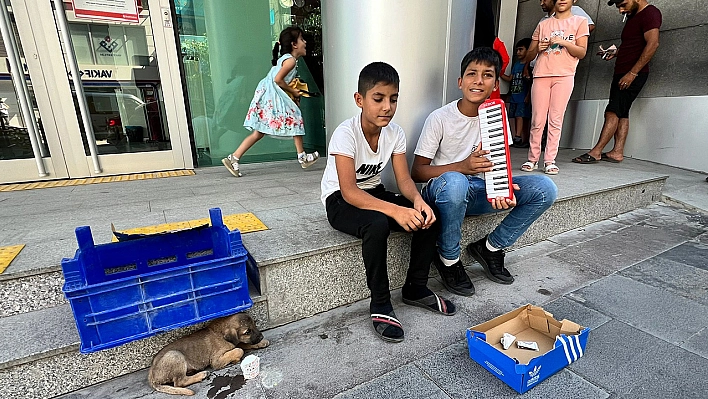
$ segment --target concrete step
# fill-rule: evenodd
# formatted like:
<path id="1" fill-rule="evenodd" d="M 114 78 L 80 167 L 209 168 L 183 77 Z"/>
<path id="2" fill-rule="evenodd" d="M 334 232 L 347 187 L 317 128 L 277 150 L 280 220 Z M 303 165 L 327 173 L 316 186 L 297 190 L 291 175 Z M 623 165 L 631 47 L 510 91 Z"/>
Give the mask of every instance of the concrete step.
<path id="1" fill-rule="evenodd" d="M 317 261 L 319 254 L 343 251 L 359 244 L 359 240 L 330 228 L 321 203 L 288 198 L 275 209 L 255 210 L 256 215 L 269 226 L 269 230 L 242 235 L 244 244 L 258 262 L 263 274 L 272 269 L 270 282 L 276 285 L 284 283 L 278 279 L 282 270 L 303 262 Z M 633 171 L 616 177 L 613 181 L 599 181 L 580 175 L 572 185 L 559 180 L 559 198 L 555 206 L 522 237 L 517 246 L 527 245 L 546 236 L 616 215 L 661 199 L 661 191 L 666 175 Z M 72 226 L 56 227 L 54 232 L 43 230 L 48 235 L 41 240 L 31 232 L 45 222 L 41 218 L 31 220 L 29 225 L 9 243 L 28 243 L 5 273 L 0 274 L 0 318 L 68 303 L 61 290 L 63 279 L 60 264 L 62 257 L 72 257 L 77 247 Z M 464 226 L 463 241 L 487 234 L 503 216 L 495 215 L 468 219 Z M 110 217 L 102 217 L 96 221 L 70 225 L 91 225 L 97 243 L 110 242 Z M 277 313 L 268 321 L 274 326 L 311 314 L 306 308 L 299 313 Z M 128 226 L 156 224 L 166 222 L 140 216 L 136 218 L 127 217 L 121 224 Z M 186 220 L 207 214 L 203 211 L 193 211 L 180 220 Z M 264 280 L 263 292 L 267 292 Z M 319 306 L 312 309 L 318 313 Z"/>
<path id="2" fill-rule="evenodd" d="M 152 356 L 165 344 L 194 330 L 197 326 L 177 330 L 84 356 L 77 351 L 79 341 L 70 307 L 63 299 L 61 292 L 62 277 L 60 272 L 49 267 L 36 273 L 2 280 L 3 290 L 15 289 L 8 301 L 21 309 L 31 308 L 0 319 L 3 337 L 0 343 L 0 386 L 24 387 L 31 397 L 51 397 L 137 370 L 148 367 Z M 333 230 L 327 223 L 320 206 L 305 205 L 282 211 L 258 214 L 271 230 L 244 235 L 244 242 L 259 263 L 262 295 L 256 298 L 254 308 L 250 310 L 260 328 L 265 329 L 281 325 L 360 300 L 367 297 L 359 240 Z M 583 190 L 564 190 L 565 194 L 538 220 L 512 249 L 516 249 L 545 239 L 551 236 L 643 207 L 660 200 L 665 177 L 645 174 L 617 185 L 595 189 L 586 185 Z M 410 245 L 410 234 L 396 233 L 389 238 L 389 266 L 392 289 L 402 286 Z M 500 214 L 466 218 L 463 228 L 463 242 L 474 240 L 488 233 L 504 216 Z M 480 275 L 480 266 L 463 257 L 472 275 Z M 48 292 L 33 304 L 31 291 Z M 28 381 L 27 374 L 38 377 Z"/>

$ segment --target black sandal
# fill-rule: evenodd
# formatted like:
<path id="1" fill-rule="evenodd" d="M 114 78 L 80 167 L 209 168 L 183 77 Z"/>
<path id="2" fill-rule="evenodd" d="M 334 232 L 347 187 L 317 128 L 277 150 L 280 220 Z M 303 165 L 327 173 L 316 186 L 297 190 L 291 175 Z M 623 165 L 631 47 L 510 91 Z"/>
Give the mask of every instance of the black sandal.
<path id="1" fill-rule="evenodd" d="M 379 337 L 385 341 L 397 343 L 404 341 L 404 333 L 400 321 L 396 318 L 395 314 L 392 310 L 389 314 L 373 313 L 370 315 L 374 330 Z"/>
<path id="2" fill-rule="evenodd" d="M 604 161 L 614 163 L 618 163 L 622 162 L 622 161 L 609 157 L 606 153 L 602 153 L 601 156 L 601 160 Z"/>
<path id="3" fill-rule="evenodd" d="M 586 153 L 572 159 L 572 162 L 582 164 L 593 164 L 598 162 L 600 161 L 596 158 L 595 158 L 587 153 Z"/>
<path id="4" fill-rule="evenodd" d="M 402 298 L 403 302 L 409 305 L 420 307 L 431 311 L 440 313 L 444 315 L 451 316 L 456 313 L 456 308 L 454 304 L 448 300 L 437 295 L 438 294 L 433 293 L 433 294 L 423 298 L 417 300 L 413 300 Z"/>

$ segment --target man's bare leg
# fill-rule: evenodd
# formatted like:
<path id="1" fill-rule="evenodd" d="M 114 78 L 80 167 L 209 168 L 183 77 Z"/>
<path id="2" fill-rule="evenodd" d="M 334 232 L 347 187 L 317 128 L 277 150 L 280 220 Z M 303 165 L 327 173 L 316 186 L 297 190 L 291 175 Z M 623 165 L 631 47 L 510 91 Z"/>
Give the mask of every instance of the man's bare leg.
<path id="1" fill-rule="evenodd" d="M 614 145 L 612 150 L 606 153 L 608 157 L 609 157 L 618 161 L 622 161 L 624 156 L 623 154 L 627 136 L 628 136 L 629 124 L 629 118 L 620 118 L 617 130 L 615 137 Z"/>
<path id="2" fill-rule="evenodd" d="M 600 137 L 597 143 L 588 153 L 591 156 L 599 160 L 603 149 L 615 135 L 618 131 L 619 119 L 614 112 L 605 112 L 605 117 L 603 126 Z M 626 133 L 625 136 L 626 139 Z"/>

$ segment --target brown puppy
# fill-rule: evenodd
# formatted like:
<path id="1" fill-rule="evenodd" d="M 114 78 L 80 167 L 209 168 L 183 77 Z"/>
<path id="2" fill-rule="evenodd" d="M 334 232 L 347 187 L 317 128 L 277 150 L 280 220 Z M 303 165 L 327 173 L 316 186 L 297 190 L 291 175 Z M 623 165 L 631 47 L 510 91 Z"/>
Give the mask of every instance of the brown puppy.
<path id="1" fill-rule="evenodd" d="M 267 347 L 269 343 L 257 328 L 252 318 L 247 313 L 239 313 L 234 315 L 213 320 L 208 323 L 205 328 L 183 337 L 167 345 L 154 357 L 149 371 L 148 380 L 150 384 L 155 390 L 169 394 L 182 395 L 194 395 L 193 391 L 183 387 L 202 381 L 208 374 L 203 370 L 210 366 L 214 369 L 220 369 L 231 363 L 238 363 L 244 355 L 244 349 L 255 349 Z M 187 375 L 198 371 L 202 372 L 191 375 Z"/>

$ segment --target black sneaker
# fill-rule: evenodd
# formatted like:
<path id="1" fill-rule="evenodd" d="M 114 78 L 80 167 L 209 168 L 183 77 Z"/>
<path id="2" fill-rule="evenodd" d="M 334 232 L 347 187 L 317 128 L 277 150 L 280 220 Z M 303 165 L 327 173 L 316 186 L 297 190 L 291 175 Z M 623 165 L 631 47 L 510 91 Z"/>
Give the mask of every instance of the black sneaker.
<path id="1" fill-rule="evenodd" d="M 445 266 L 440 259 L 439 256 L 435 256 L 433 262 L 441 278 L 443 284 L 448 291 L 461 296 L 472 296 L 475 292 L 475 288 L 469 277 L 463 267 L 462 262 L 458 260 L 453 266 Z"/>
<path id="2" fill-rule="evenodd" d="M 515 280 L 508 270 L 504 266 L 504 258 L 505 254 L 503 250 L 493 251 L 488 250 L 486 246 L 487 236 L 478 241 L 469 244 L 466 249 L 469 254 L 482 265 L 485 275 L 491 280 L 497 283 L 504 284 L 510 284 Z"/>

